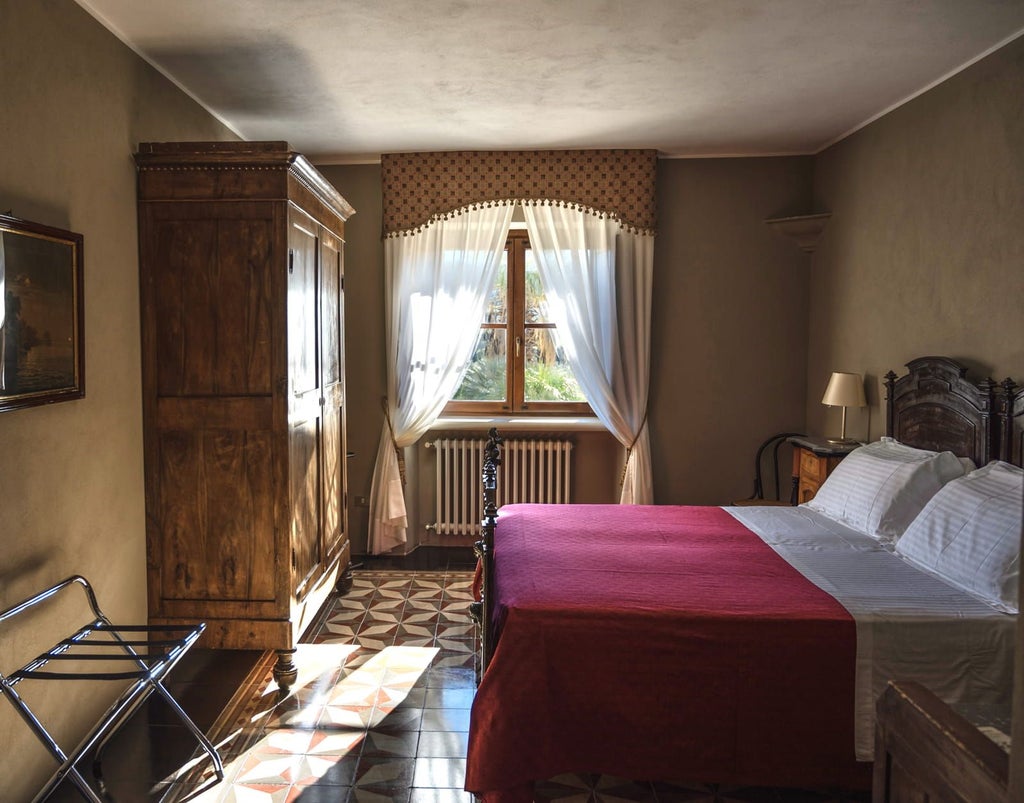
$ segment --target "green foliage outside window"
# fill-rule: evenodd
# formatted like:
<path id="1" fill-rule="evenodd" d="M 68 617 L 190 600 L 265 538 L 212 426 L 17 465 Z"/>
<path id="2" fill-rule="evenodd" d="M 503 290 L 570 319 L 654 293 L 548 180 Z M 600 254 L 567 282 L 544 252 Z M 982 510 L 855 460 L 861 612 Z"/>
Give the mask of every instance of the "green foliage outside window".
<path id="1" fill-rule="evenodd" d="M 525 398 L 529 401 L 563 401 L 574 402 L 585 401 L 582 391 L 567 364 L 563 362 L 530 362 L 525 368 Z M 505 356 L 489 356 L 476 354 L 454 399 L 461 401 L 503 401 L 505 397 Z"/>

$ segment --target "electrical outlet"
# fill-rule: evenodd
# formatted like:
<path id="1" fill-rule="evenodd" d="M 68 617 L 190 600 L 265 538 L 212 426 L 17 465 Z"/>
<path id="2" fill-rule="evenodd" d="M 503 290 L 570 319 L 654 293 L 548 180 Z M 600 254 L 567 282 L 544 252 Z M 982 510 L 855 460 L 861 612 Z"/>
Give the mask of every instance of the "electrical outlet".
<path id="1" fill-rule="evenodd" d="M 357 496 L 355 501 L 357 506 L 362 507 L 368 507 L 368 498 L 365 496 Z"/>

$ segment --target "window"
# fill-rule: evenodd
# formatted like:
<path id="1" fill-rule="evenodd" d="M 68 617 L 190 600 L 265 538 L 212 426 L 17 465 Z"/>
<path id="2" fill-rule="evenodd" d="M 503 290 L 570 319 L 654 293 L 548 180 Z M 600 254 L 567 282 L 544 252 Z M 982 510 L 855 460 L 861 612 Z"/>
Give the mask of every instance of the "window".
<path id="1" fill-rule="evenodd" d="M 548 320 L 548 305 L 525 230 L 512 230 L 505 251 L 506 259 L 491 292 L 473 355 L 462 383 L 445 409 L 446 413 L 543 413 L 592 414 L 561 348 L 556 345 L 554 334 L 555 325 Z"/>

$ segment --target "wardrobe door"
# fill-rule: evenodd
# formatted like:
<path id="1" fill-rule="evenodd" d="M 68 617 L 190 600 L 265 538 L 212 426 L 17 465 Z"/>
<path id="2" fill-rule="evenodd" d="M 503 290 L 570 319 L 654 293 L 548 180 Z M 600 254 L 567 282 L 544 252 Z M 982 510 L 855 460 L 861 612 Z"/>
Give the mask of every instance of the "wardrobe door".
<path id="1" fill-rule="evenodd" d="M 140 207 L 140 236 L 147 525 L 151 614 L 155 617 L 268 619 L 275 611 L 275 522 L 274 439 L 272 428 L 272 283 L 279 264 L 273 253 L 275 221 L 272 210 L 260 203 L 176 203 L 147 203 Z"/>
<path id="2" fill-rule="evenodd" d="M 345 482 L 346 460 L 345 426 L 343 320 L 344 298 L 343 240 L 323 229 L 320 240 L 320 368 L 323 393 L 323 509 L 323 545 L 326 559 L 330 560 L 342 549 L 346 536 L 346 515 Z"/>
<path id="3" fill-rule="evenodd" d="M 293 586 L 296 598 L 301 598 L 322 572 L 324 560 L 321 515 L 322 478 L 321 474 L 322 414 L 322 392 L 317 348 L 318 332 L 318 236 L 316 223 L 296 209 L 289 211 L 289 255 L 287 291 L 288 381 L 289 486 L 291 499 L 291 531 Z"/>

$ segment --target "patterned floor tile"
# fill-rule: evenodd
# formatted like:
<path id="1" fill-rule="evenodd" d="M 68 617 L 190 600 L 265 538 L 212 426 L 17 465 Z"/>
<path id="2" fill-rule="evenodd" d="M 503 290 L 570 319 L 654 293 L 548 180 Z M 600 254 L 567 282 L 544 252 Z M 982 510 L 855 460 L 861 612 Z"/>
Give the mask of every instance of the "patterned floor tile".
<path id="1" fill-rule="evenodd" d="M 288 803 L 288 795 L 291 785 L 275 784 L 254 784 L 236 783 L 231 786 L 222 799 L 224 803 Z"/>
<path id="2" fill-rule="evenodd" d="M 331 621 L 327 622 L 321 631 L 321 635 L 328 634 L 333 637 L 346 640 L 346 642 L 351 643 L 359 630 L 364 617 L 361 613 L 358 619 L 354 619 L 350 622 L 345 622 Z"/>
<path id="3" fill-rule="evenodd" d="M 415 759 L 409 758 L 375 757 L 365 757 L 360 761 L 354 784 L 356 788 L 367 789 L 381 793 L 391 793 L 404 790 L 407 795 L 412 783 L 416 764 Z"/>
<path id="4" fill-rule="evenodd" d="M 329 633 L 331 632 L 323 631 L 309 638 L 310 643 L 321 645 L 348 645 L 353 642 L 354 636 L 352 635 Z"/>
<path id="5" fill-rule="evenodd" d="M 474 796 L 470 793 L 457 789 L 443 789 L 413 788 L 411 791 L 410 803 L 474 803 Z"/>
<path id="6" fill-rule="evenodd" d="M 376 588 L 392 590 L 390 589 L 406 590 L 412 585 L 414 577 L 410 576 L 404 576 L 399 575 L 392 579 L 380 579 L 376 584 Z"/>
<path id="7" fill-rule="evenodd" d="M 450 788 L 461 789 L 465 786 L 466 758 L 418 757 L 415 762 L 415 769 L 412 786 L 423 788 Z"/>
<path id="8" fill-rule="evenodd" d="M 351 787 L 329 786 L 314 783 L 309 785 L 293 785 L 289 791 L 286 803 L 345 803 L 350 799 Z"/>
<path id="9" fill-rule="evenodd" d="M 410 790 L 406 789 L 399 789 L 388 792 L 381 792 L 373 789 L 365 788 L 353 788 L 350 793 L 347 803 L 408 803 L 410 796 Z"/>
<path id="10" fill-rule="evenodd" d="M 474 669 L 476 661 L 476 656 L 471 652 L 461 652 L 447 651 L 438 655 L 435 661 L 433 669 L 438 671 L 446 669 L 467 669 L 473 676 L 475 685 L 475 676 Z"/>
<path id="11" fill-rule="evenodd" d="M 268 731 L 250 748 L 250 752 L 259 755 L 286 754 L 304 754 L 309 752 L 309 748 L 313 735 L 313 731 L 306 729 L 297 729 L 279 728 Z"/>
<path id="12" fill-rule="evenodd" d="M 468 733 L 461 731 L 422 731 L 420 735 L 416 755 L 420 757 L 437 758 L 465 758 L 468 744 Z"/>
<path id="13" fill-rule="evenodd" d="M 436 614 L 441 609 L 443 601 L 439 596 L 428 596 L 415 598 L 410 597 L 407 602 L 405 610 L 412 613 L 412 611 Z"/>
<path id="14" fill-rule="evenodd" d="M 362 613 L 366 611 L 367 603 L 363 597 L 346 596 L 338 598 L 334 604 L 333 611 L 336 615 L 348 611 Z"/>
<path id="15" fill-rule="evenodd" d="M 389 712 L 401 708 L 426 708 L 426 697 L 427 689 L 422 687 L 394 686 L 381 686 L 378 693 L 377 704 L 378 709 Z"/>
<path id="16" fill-rule="evenodd" d="M 448 637 L 438 634 L 436 637 L 437 646 L 441 648 L 444 652 L 453 655 L 457 654 L 464 655 L 474 655 L 478 648 L 477 644 L 474 640 L 457 637 Z M 450 657 L 443 654 L 439 657 L 445 657 Z"/>
<path id="17" fill-rule="evenodd" d="M 357 608 L 335 608 L 325 619 L 325 624 L 351 624 L 352 622 L 361 620 L 365 613 L 365 606 L 361 606 Z"/>
<path id="18" fill-rule="evenodd" d="M 248 784 L 259 784 L 290 785 L 309 774 L 305 765 L 307 761 L 306 757 L 301 754 L 284 754 L 270 755 L 252 754 L 248 756 L 239 768 L 233 779 L 235 783 Z"/>
<path id="19" fill-rule="evenodd" d="M 601 774 L 593 784 L 593 799 L 602 803 L 618 803 L 618 801 L 647 801 L 653 803 L 657 800 L 655 791 L 650 783 L 623 779 Z"/>
<path id="20" fill-rule="evenodd" d="M 412 758 L 416 756 L 421 735 L 418 731 L 404 732 L 388 732 L 371 730 L 367 733 L 362 755 L 368 757 Z"/>
<path id="21" fill-rule="evenodd" d="M 413 641 L 432 640 L 435 634 L 435 622 L 429 620 L 436 617 L 430 617 L 425 623 L 411 623 L 407 622 L 397 627 L 396 634 L 396 642 L 406 643 L 406 638 Z"/>
<path id="22" fill-rule="evenodd" d="M 390 615 L 392 621 L 399 622 L 402 611 L 406 604 L 406 600 L 402 599 L 392 600 L 375 598 L 367 608 L 367 615 L 378 614 L 386 614 Z"/>
<path id="23" fill-rule="evenodd" d="M 423 709 L 415 708 L 397 708 L 389 711 L 377 709 L 374 714 L 370 727 L 377 731 L 390 733 L 395 732 L 419 732 L 423 714 Z"/>
<path id="24" fill-rule="evenodd" d="M 453 708 L 451 709 L 424 709 L 420 727 L 422 731 L 469 731 L 470 710 L 463 708 Z"/>
<path id="25" fill-rule="evenodd" d="M 285 707 L 274 708 L 264 723 L 264 731 L 282 728 L 295 729 L 313 729 L 319 721 L 323 712 L 323 706 L 301 707 Z"/>
<path id="26" fill-rule="evenodd" d="M 476 639 L 476 626 L 470 621 L 459 621 L 457 622 L 447 622 L 439 625 L 437 629 L 438 638 L 466 640 L 472 644 Z"/>
<path id="27" fill-rule="evenodd" d="M 476 688 L 476 678 L 475 669 L 462 666 L 445 666 L 435 665 L 425 675 L 427 687 Z"/>
<path id="28" fill-rule="evenodd" d="M 576 775 L 561 775 L 536 784 L 534 790 L 534 802 L 539 803 L 582 803 L 589 803 L 591 799 L 592 785 L 589 780 Z"/>
<path id="29" fill-rule="evenodd" d="M 363 729 L 333 729 L 329 730 L 318 728 L 312 732 L 311 739 L 304 752 L 310 755 L 335 756 L 354 756 L 361 755 L 364 749 L 367 735 Z"/>
<path id="30" fill-rule="evenodd" d="M 317 727 L 323 729 L 364 729 L 370 726 L 375 708 L 371 706 L 360 706 L 328 705 L 323 708 L 322 713 L 317 723 Z"/>
<path id="31" fill-rule="evenodd" d="M 387 619 L 375 620 L 366 619 L 359 628 L 356 634 L 357 640 L 366 638 L 379 639 L 393 642 L 396 634 L 401 626 L 399 621 L 391 621 Z"/>
<path id="32" fill-rule="evenodd" d="M 351 677 L 338 684 L 333 693 L 328 696 L 323 704 L 340 707 L 372 707 L 376 705 L 380 689 L 379 682 L 366 682 Z"/>
<path id="33" fill-rule="evenodd" d="M 474 689 L 441 687 L 425 689 L 423 707 L 428 708 L 457 709 L 467 709 L 471 708 L 475 693 Z"/>
<path id="34" fill-rule="evenodd" d="M 433 606 L 425 610 L 417 608 L 411 610 L 407 608 L 402 620 L 403 625 L 436 625 L 441 619 L 441 615 Z"/>

